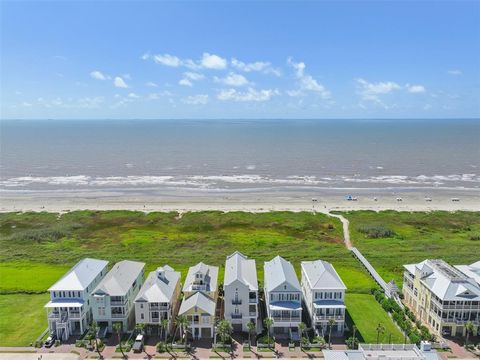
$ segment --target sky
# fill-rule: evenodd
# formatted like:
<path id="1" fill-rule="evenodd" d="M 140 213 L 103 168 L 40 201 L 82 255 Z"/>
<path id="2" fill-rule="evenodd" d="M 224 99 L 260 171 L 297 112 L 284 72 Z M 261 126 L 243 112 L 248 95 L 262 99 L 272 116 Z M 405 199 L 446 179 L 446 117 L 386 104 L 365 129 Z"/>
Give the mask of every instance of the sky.
<path id="1" fill-rule="evenodd" d="M 2 119 L 51 119 L 222 118 L 480 118 L 480 1 L 384 1 L 356 2 L 298 1 L 260 2 L 144 1 L 5 1 L 1 0 L 1 90 L 0 115 Z"/>

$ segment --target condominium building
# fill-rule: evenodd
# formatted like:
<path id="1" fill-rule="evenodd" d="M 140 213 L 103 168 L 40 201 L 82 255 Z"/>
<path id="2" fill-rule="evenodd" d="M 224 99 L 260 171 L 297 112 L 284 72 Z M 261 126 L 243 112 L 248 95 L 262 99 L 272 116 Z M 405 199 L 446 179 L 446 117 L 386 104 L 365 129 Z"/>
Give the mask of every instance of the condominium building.
<path id="1" fill-rule="evenodd" d="M 277 256 L 270 261 L 264 263 L 264 290 L 267 313 L 267 317 L 273 320 L 271 331 L 278 336 L 285 337 L 289 337 L 295 340 L 298 339 L 298 326 L 302 319 L 302 291 L 296 274 L 292 264 L 280 256 Z"/>
<path id="2" fill-rule="evenodd" d="M 140 289 L 144 280 L 144 271 L 145 263 L 125 260 L 116 263 L 113 267 L 92 292 L 93 304 L 93 318 L 97 323 L 100 328 L 101 335 L 107 331 L 112 332 L 112 327 L 114 323 L 121 323 L 123 332 L 133 327 L 134 319 L 134 300 Z"/>
<path id="3" fill-rule="evenodd" d="M 147 331 L 155 331 L 166 335 L 171 331 L 176 314 L 177 314 L 180 301 L 181 289 L 181 284 L 180 280 L 181 274 L 169 266 L 165 265 L 150 273 L 140 290 L 135 299 L 135 320 L 137 324 L 141 324 L 150 325 Z M 162 321 L 167 320 L 168 324 L 166 328 L 163 328 Z"/>
<path id="4" fill-rule="evenodd" d="M 195 339 L 207 338 L 213 338 L 214 334 L 215 321 L 218 293 L 218 267 L 207 265 L 202 262 L 189 269 L 183 288 L 184 298 L 180 306 L 179 315 L 185 315 L 189 323 L 188 327 L 189 335 Z"/>
<path id="5" fill-rule="evenodd" d="M 405 269 L 403 286 L 404 302 L 427 327 L 434 333 L 441 336 L 466 336 L 465 324 L 472 322 L 474 326 L 474 334 L 478 334 L 480 318 L 480 286 L 473 278 L 442 260 L 426 260 L 416 264 L 403 265 Z"/>
<path id="6" fill-rule="evenodd" d="M 258 284 L 256 266 L 255 260 L 248 258 L 239 252 L 236 252 L 226 258 L 224 282 L 224 318 L 232 324 L 234 332 L 249 332 L 247 325 L 250 321 L 255 324 L 255 329 L 259 328 L 258 295 Z"/>
<path id="7" fill-rule="evenodd" d="M 312 326 L 318 334 L 322 335 L 326 334 L 330 323 L 333 319 L 334 324 L 332 330 L 332 334 L 342 335 L 344 331 L 345 317 L 345 303 L 344 303 L 346 287 L 332 265 L 325 261 L 318 260 L 314 261 L 306 261 L 301 263 L 301 283 L 304 302 L 310 318 Z"/>
<path id="8" fill-rule="evenodd" d="M 48 290 L 50 294 L 50 301 L 45 305 L 50 333 L 54 333 L 58 339 L 65 340 L 71 335 L 81 335 L 90 323 L 92 319 L 92 302 L 91 295 L 92 291 L 107 273 L 108 261 L 87 258 L 80 261 L 74 266 L 53 285 Z"/>

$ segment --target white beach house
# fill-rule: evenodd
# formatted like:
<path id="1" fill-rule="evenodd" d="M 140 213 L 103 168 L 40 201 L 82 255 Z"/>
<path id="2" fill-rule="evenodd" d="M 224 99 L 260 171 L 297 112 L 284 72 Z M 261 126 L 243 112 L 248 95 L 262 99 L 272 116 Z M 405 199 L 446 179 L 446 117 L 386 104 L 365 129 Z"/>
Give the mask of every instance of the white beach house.
<path id="1" fill-rule="evenodd" d="M 180 306 L 179 315 L 185 315 L 189 322 L 188 329 L 189 335 L 195 339 L 207 338 L 213 338 L 214 332 L 216 309 L 218 294 L 217 281 L 218 283 L 218 267 L 207 265 L 202 262 L 189 269 L 183 288 L 184 298 Z"/>
<path id="2" fill-rule="evenodd" d="M 480 287 L 476 280 L 442 260 L 425 260 L 417 264 L 404 265 L 405 270 L 403 286 L 404 302 L 433 333 L 442 336 L 466 336 L 465 325 L 469 322 L 473 322 L 475 335 L 479 333 L 480 325 Z"/>
<path id="3" fill-rule="evenodd" d="M 115 264 L 93 291 L 92 295 L 93 301 L 93 318 L 101 329 L 101 333 L 107 330 L 112 333 L 112 323 L 120 323 L 124 332 L 132 327 L 134 320 L 134 300 L 140 289 L 144 280 L 144 271 L 145 263 L 127 260 L 123 260 Z"/>
<path id="4" fill-rule="evenodd" d="M 234 332 L 248 332 L 247 324 L 252 321 L 255 325 L 256 330 L 259 326 L 258 315 L 258 284 L 256 266 L 255 260 L 248 258 L 238 251 L 227 257 L 225 266 L 224 285 L 224 318 L 232 324 Z"/>
<path id="5" fill-rule="evenodd" d="M 53 285 L 48 290 L 50 294 L 50 301 L 44 306 L 47 310 L 48 325 L 50 332 L 56 334 L 58 339 L 65 340 L 71 335 L 80 335 L 86 330 L 92 319 L 91 305 L 92 306 L 91 292 L 107 273 L 108 261 L 87 258 L 80 261 L 74 266 Z"/>
<path id="6" fill-rule="evenodd" d="M 318 260 L 314 261 L 306 261 L 301 263 L 301 282 L 304 302 L 306 306 L 311 322 L 312 326 L 318 334 L 322 335 L 326 334 L 329 326 L 329 321 L 333 320 L 335 324 L 332 329 L 332 334 L 337 334 L 342 335 L 344 331 L 345 317 L 345 303 L 344 303 L 346 287 L 332 265 L 325 261 Z"/>
<path id="7" fill-rule="evenodd" d="M 267 316 L 273 320 L 273 325 L 271 331 L 278 336 L 289 337 L 295 340 L 298 339 L 298 326 L 302 319 L 302 291 L 295 271 L 291 263 L 277 255 L 273 260 L 264 263 L 264 287 Z"/>
<path id="8" fill-rule="evenodd" d="M 166 335 L 172 330 L 173 321 L 178 311 L 178 307 L 180 302 L 181 288 L 181 284 L 180 280 L 181 274 L 169 266 L 165 265 L 150 273 L 135 299 L 135 318 L 137 324 L 144 324 L 156 327 L 156 332 L 159 333 L 164 330 Z M 161 324 L 162 320 L 168 320 L 168 327 L 165 329 L 161 329 Z M 151 329 L 147 329 L 149 332 Z"/>

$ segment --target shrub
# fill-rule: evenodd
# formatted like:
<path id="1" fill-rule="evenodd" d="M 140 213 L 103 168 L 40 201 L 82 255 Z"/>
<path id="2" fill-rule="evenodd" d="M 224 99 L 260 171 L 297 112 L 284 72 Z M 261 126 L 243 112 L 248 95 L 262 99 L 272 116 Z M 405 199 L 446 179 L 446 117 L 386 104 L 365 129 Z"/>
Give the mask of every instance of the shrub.
<path id="1" fill-rule="evenodd" d="M 389 229 L 384 226 L 380 225 L 381 226 L 362 226 L 357 229 L 359 232 L 365 234 L 366 237 L 371 238 L 389 238 L 395 236 L 395 232 L 393 230 Z"/>
<path id="2" fill-rule="evenodd" d="M 156 345 L 156 351 L 160 353 L 166 352 L 167 350 L 167 344 L 164 342 L 158 342 Z"/>
<path id="3" fill-rule="evenodd" d="M 60 340 L 56 339 L 58 340 L 55 340 L 54 346 L 56 347 L 60 346 Z"/>
<path id="4" fill-rule="evenodd" d="M 479 241 L 480 239 L 480 235 L 478 234 L 474 234 L 476 235 L 471 235 L 470 238 L 470 240 L 477 241 Z"/>
<path id="5" fill-rule="evenodd" d="M 41 348 L 43 346 L 43 342 L 40 340 L 35 341 L 35 345 L 34 343 L 35 348 Z"/>

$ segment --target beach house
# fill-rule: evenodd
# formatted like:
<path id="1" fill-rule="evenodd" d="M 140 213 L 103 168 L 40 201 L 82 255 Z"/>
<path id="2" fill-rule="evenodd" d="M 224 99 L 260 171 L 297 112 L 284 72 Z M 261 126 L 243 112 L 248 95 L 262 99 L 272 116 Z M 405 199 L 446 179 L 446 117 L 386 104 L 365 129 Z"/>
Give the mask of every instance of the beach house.
<path id="1" fill-rule="evenodd" d="M 314 261 L 305 261 L 301 263 L 301 283 L 303 295 L 303 299 L 311 321 L 312 326 L 320 336 L 324 336 L 327 332 L 329 326 L 332 326 L 332 334 L 343 335 L 345 320 L 345 293 L 346 287 L 336 271 L 330 263 L 320 260 Z"/>
<path id="2" fill-rule="evenodd" d="M 180 280 L 181 274 L 169 266 L 165 265 L 150 273 L 141 288 L 134 301 L 135 305 L 135 320 L 137 324 L 151 325 L 147 327 L 147 331 L 155 331 L 159 334 L 162 333 L 166 335 L 171 331 L 174 319 L 177 313 L 180 301 L 181 289 L 181 284 Z M 167 319 L 168 325 L 163 329 L 162 321 Z"/>
<path id="3" fill-rule="evenodd" d="M 76 264 L 53 285 L 48 289 L 50 296 L 50 300 L 45 306 L 47 313 L 48 325 L 50 333 L 55 334 L 58 339 L 63 340 L 68 339 L 70 335 L 80 335 L 86 330 L 92 319 L 92 303 L 91 294 L 93 290 L 107 273 L 108 261 L 86 258 Z"/>
<path id="4" fill-rule="evenodd" d="M 93 314 L 93 318 L 97 323 L 100 328 L 100 334 L 104 334 L 107 331 L 112 332 L 112 325 L 115 323 L 121 323 L 123 332 L 133 327 L 134 319 L 134 300 L 140 289 L 144 280 L 144 271 L 145 263 L 127 260 L 123 260 L 115 264 L 113 267 L 101 281 L 92 292 Z"/>
<path id="5" fill-rule="evenodd" d="M 197 339 L 208 339 L 214 337 L 215 318 L 217 305 L 218 291 L 217 285 L 218 279 L 218 267 L 210 266 L 202 262 L 192 267 L 190 267 L 183 287 L 184 298 L 180 306 L 179 315 L 183 315 L 187 317 L 188 321 L 188 336 Z"/>
<path id="6" fill-rule="evenodd" d="M 466 323 L 471 322 L 474 328 L 474 335 L 478 334 L 480 325 L 480 286 L 473 278 L 442 260 L 425 260 L 417 264 L 405 265 L 403 288 L 404 302 L 414 313 L 422 323 L 428 327 L 434 334 L 442 336 L 466 336 Z"/>
<path id="7" fill-rule="evenodd" d="M 225 266 L 224 285 L 224 318 L 232 324 L 234 332 L 249 332 L 247 325 L 250 321 L 255 324 L 255 329 L 259 327 L 258 296 L 258 284 L 256 266 L 255 260 L 248 258 L 239 252 L 235 252 L 227 257 Z"/>
<path id="8" fill-rule="evenodd" d="M 296 274 L 292 264 L 280 256 L 277 256 L 270 261 L 264 263 L 264 288 L 267 317 L 273 320 L 273 324 L 270 330 L 278 337 L 288 337 L 294 340 L 298 340 L 298 326 L 302 319 L 302 291 Z"/>

